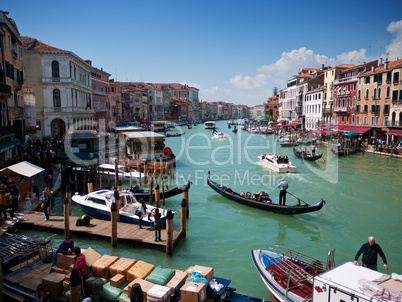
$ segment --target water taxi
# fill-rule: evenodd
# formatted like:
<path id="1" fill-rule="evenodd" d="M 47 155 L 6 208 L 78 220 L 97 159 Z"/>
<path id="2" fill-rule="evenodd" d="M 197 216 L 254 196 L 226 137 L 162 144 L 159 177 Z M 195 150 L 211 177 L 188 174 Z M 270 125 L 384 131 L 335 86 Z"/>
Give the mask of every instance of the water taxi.
<path id="1" fill-rule="evenodd" d="M 259 156 L 260 162 L 263 166 L 275 171 L 279 173 L 295 173 L 297 169 L 297 167 L 293 165 L 292 165 L 291 161 L 287 158 L 287 156 L 278 155 L 271 153 L 264 153 Z"/>
<path id="2" fill-rule="evenodd" d="M 206 121 L 204 124 L 205 129 L 214 129 L 216 128 L 216 124 L 215 121 Z"/>
<path id="3" fill-rule="evenodd" d="M 226 139 L 226 137 L 224 133 L 220 131 L 214 130 L 213 131 L 213 138 L 218 139 Z"/>
<path id="4" fill-rule="evenodd" d="M 128 181 L 131 179 L 135 179 L 144 178 L 144 174 L 139 172 L 135 170 L 131 170 L 127 167 L 122 165 L 117 165 L 118 175 L 119 179 L 123 180 L 124 181 Z M 113 177 L 115 176 L 115 165 L 111 164 L 106 164 L 106 163 L 98 166 L 98 173 L 99 173 Z"/>

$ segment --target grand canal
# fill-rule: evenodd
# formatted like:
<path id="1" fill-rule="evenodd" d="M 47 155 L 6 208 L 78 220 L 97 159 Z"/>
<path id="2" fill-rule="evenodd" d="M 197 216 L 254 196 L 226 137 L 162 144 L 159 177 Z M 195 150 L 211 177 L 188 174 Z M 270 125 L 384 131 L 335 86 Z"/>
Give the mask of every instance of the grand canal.
<path id="1" fill-rule="evenodd" d="M 241 130 L 235 135 L 227 126 L 227 121 L 219 121 L 216 126 L 228 136 L 227 140 L 211 140 L 212 132 L 199 125 L 191 129 L 181 128 L 187 133 L 182 137 L 166 138 L 166 143 L 177 156 L 176 179 L 168 185 L 181 186 L 189 179 L 193 182 L 190 191 L 190 216 L 188 222 L 187 235 L 174 250 L 174 256 L 168 259 L 162 251 L 131 247 L 122 243 L 113 250 L 109 242 L 87 238 L 74 238 L 75 244 L 83 248 L 92 247 L 100 253 L 132 258 L 175 269 L 185 269 L 196 264 L 213 267 L 216 276 L 231 279 L 231 284 L 239 292 L 263 298 L 270 299 L 268 291 L 255 269 L 250 256 L 250 250 L 267 248 L 278 244 L 324 260 L 329 249 L 336 248 L 335 259 L 337 264 L 352 261 L 356 252 L 369 236 L 373 235 L 388 259 L 389 272 L 402 273 L 402 254 L 401 250 L 402 232 L 401 224 L 402 180 L 402 165 L 400 159 L 382 157 L 362 152 L 346 157 L 336 158 L 325 145 L 318 146 L 318 152 L 324 152 L 323 159 L 312 163 L 306 163 L 294 157 L 291 147 L 280 147 L 275 141 L 273 135 L 253 135 Z M 322 197 L 327 203 L 320 212 L 291 216 L 275 214 L 237 204 L 218 195 L 206 185 L 206 176 L 209 170 L 215 181 L 221 182 L 237 191 L 266 191 L 275 202 L 278 198 L 277 184 L 284 175 L 289 184 L 289 192 L 309 203 L 316 204 Z M 288 156 L 297 167 L 297 173 L 280 175 L 258 165 L 258 156 L 263 152 L 272 152 Z M 180 228 L 180 204 L 182 196 L 167 199 L 166 207 L 176 211 L 175 228 Z M 36 239 L 42 239 L 50 234 L 42 232 L 24 230 L 24 233 Z M 54 211 L 62 213 L 62 194 L 59 195 Z M 63 235 L 52 238 L 54 247 L 62 241 Z M 73 215 L 82 215 L 78 207 L 73 207 Z M 296 203 L 288 195 L 287 204 Z M 381 258 L 378 267 L 384 272 Z"/>

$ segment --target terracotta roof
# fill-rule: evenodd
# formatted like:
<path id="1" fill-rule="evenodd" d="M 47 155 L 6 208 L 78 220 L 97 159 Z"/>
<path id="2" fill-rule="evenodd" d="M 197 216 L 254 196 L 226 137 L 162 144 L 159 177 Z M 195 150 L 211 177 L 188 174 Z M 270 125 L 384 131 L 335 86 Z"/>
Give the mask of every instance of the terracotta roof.
<path id="1" fill-rule="evenodd" d="M 385 65 L 384 63 L 383 65 L 379 66 L 374 69 L 374 71 L 370 70 L 360 75 L 361 76 L 366 76 L 372 74 L 380 73 L 385 71 Z M 400 67 L 402 67 L 402 59 L 398 59 L 400 60 L 390 61 L 388 63 L 388 67 L 386 70 L 391 70 Z"/>
<path id="2" fill-rule="evenodd" d="M 341 64 L 341 65 L 334 67 L 337 68 L 351 68 L 355 66 L 354 64 Z"/>
<path id="3" fill-rule="evenodd" d="M 299 75 L 296 76 L 300 78 L 301 77 L 312 77 L 312 75 L 308 73 L 303 73 Z"/>
<path id="4" fill-rule="evenodd" d="M 25 36 L 21 37 L 23 44 L 25 44 L 26 45 L 28 50 L 37 51 L 59 51 L 57 52 L 63 51 L 63 52 L 67 50 L 60 49 L 52 46 L 51 46 L 31 37 L 30 37 Z"/>

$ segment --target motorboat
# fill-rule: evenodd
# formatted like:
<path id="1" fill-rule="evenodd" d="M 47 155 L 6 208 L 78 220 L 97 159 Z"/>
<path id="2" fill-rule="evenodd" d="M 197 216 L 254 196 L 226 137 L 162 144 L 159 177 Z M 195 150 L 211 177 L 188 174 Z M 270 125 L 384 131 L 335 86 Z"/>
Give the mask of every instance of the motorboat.
<path id="1" fill-rule="evenodd" d="M 114 190 L 103 189 L 83 195 L 79 195 L 77 192 L 71 199 L 88 215 L 95 218 L 110 221 L 111 217 L 111 207 L 113 203 L 116 203 L 115 194 Z M 153 213 L 156 207 L 146 204 L 147 211 L 144 214 L 139 212 L 141 205 L 134 196 L 133 193 L 127 190 L 121 190 L 119 194 L 121 205 L 119 212 L 119 221 L 121 222 L 133 224 L 138 224 L 140 219 L 142 220 L 142 226 L 154 226 L 154 220 Z M 164 227 L 166 224 L 166 219 L 167 209 L 158 208 L 161 215 L 161 222 Z M 142 218 L 140 218 L 141 214 Z"/>
<path id="2" fill-rule="evenodd" d="M 395 273 L 388 275 L 371 269 L 356 265 L 352 262 L 347 262 L 335 267 L 335 262 L 334 258 L 335 252 L 333 248 L 328 254 L 326 262 L 314 258 L 293 250 L 284 248 L 279 246 L 266 250 L 251 250 L 251 256 L 255 266 L 263 281 L 269 290 L 273 301 L 278 302 L 322 302 L 349 301 L 372 302 L 395 301 L 402 301 L 402 276 Z"/>
<path id="3" fill-rule="evenodd" d="M 128 181 L 131 179 L 136 179 L 143 178 L 144 174 L 139 172 L 135 170 L 131 170 L 127 167 L 123 165 L 117 165 L 119 179 L 123 180 L 124 181 Z M 98 173 L 104 174 L 105 175 L 109 175 L 113 178 L 115 175 L 115 165 L 111 164 L 106 164 L 106 163 L 98 166 Z"/>
<path id="4" fill-rule="evenodd" d="M 205 129 L 213 129 L 213 131 L 216 127 L 216 125 L 215 121 L 206 121 L 204 124 Z"/>
<path id="5" fill-rule="evenodd" d="M 335 265 L 334 257 L 335 251 L 333 248 L 328 254 L 327 263 L 296 251 L 278 246 L 266 250 L 255 249 L 251 251 L 251 256 L 255 266 L 263 281 L 269 290 L 273 301 L 282 302 L 303 302 L 312 301 L 314 288 L 313 284 L 315 276 L 334 267 Z M 327 299 L 328 300 L 316 300 L 319 301 L 336 301 Z"/>
<path id="6" fill-rule="evenodd" d="M 228 187 L 217 183 L 211 180 L 210 173 L 208 173 L 207 180 L 208 185 L 218 193 L 224 197 L 235 202 L 255 208 L 275 213 L 282 214 L 292 215 L 296 214 L 300 214 L 318 211 L 322 209 L 324 202 L 323 198 L 319 203 L 314 205 L 306 204 L 308 203 L 302 204 L 300 203 L 300 199 L 298 199 L 298 204 L 292 205 L 279 205 L 279 203 L 275 203 L 270 199 L 268 194 L 262 191 L 257 192 L 245 192 L 241 191 L 238 193 L 234 191 Z"/>
<path id="7" fill-rule="evenodd" d="M 226 135 L 223 132 L 215 130 L 213 132 L 213 138 L 220 139 L 226 139 Z"/>
<path id="8" fill-rule="evenodd" d="M 260 163 L 265 167 L 267 167 L 272 170 L 279 173 L 295 173 L 297 169 L 297 167 L 293 165 L 287 156 L 277 155 L 273 153 L 264 153 L 257 157 L 260 159 Z"/>
<path id="9" fill-rule="evenodd" d="M 295 141 L 291 141 L 290 138 L 286 137 L 284 137 L 279 139 L 279 143 L 282 147 L 286 147 L 291 146 L 299 145 L 299 142 Z"/>

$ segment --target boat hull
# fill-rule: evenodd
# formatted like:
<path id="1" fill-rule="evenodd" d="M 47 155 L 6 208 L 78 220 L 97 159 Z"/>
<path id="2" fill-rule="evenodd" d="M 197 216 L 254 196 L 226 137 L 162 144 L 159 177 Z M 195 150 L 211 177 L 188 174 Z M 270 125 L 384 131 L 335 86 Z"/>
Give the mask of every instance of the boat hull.
<path id="1" fill-rule="evenodd" d="M 281 173 L 296 173 L 297 171 L 297 167 L 291 164 L 276 164 L 266 159 L 264 159 L 260 156 L 259 155 L 260 162 L 263 166 L 268 168 L 276 172 Z"/>
<path id="2" fill-rule="evenodd" d="M 315 161 L 321 158 L 323 155 L 322 153 L 318 155 L 312 156 L 306 156 L 299 154 L 297 154 L 297 152 L 295 148 L 293 148 L 294 155 L 299 158 L 307 161 Z"/>
<path id="3" fill-rule="evenodd" d="M 241 195 L 233 191 L 233 194 L 226 192 L 227 187 L 223 186 L 223 187 L 211 180 L 208 174 L 207 181 L 208 185 L 218 193 L 223 196 L 231 200 L 245 205 L 263 210 L 269 211 L 274 213 L 290 215 L 296 214 L 300 214 L 318 211 L 322 209 L 324 201 L 322 200 L 315 205 L 296 205 L 292 206 L 267 203 L 240 196 Z"/>
<path id="4" fill-rule="evenodd" d="M 175 188 L 167 190 L 165 190 L 164 194 L 162 188 L 161 190 L 160 188 L 160 200 L 162 200 L 164 195 L 164 199 L 169 198 L 177 195 L 183 193 L 183 191 L 188 190 L 189 190 L 190 186 L 190 182 L 187 183 L 187 184 L 180 188 Z M 138 201 L 140 199 L 138 198 L 143 198 L 145 202 L 146 201 L 149 201 L 150 197 L 150 192 L 133 192 L 133 194 Z M 153 200 L 155 200 L 155 192 L 154 190 L 153 196 Z"/>

